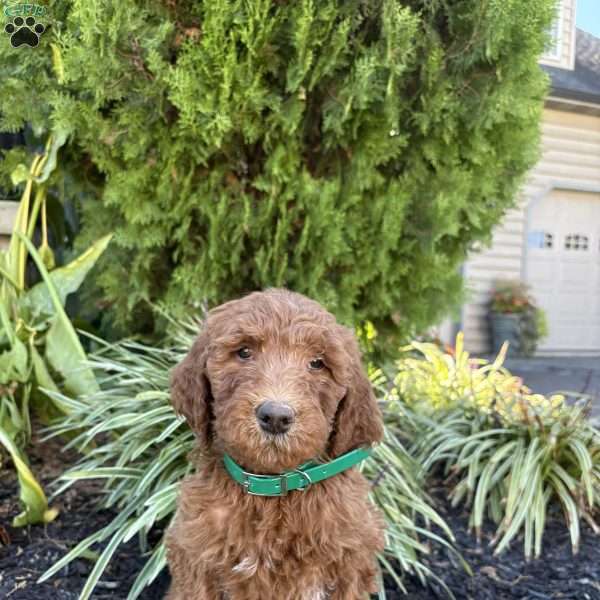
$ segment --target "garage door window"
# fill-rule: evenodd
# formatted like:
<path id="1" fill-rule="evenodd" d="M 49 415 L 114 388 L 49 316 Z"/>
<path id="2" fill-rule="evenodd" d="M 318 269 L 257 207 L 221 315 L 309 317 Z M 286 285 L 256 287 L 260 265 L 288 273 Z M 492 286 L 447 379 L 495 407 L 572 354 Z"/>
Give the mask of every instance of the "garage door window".
<path id="1" fill-rule="evenodd" d="M 581 234 L 577 234 L 573 233 L 575 234 L 570 234 L 565 237 L 565 246 L 564 246 L 566 250 L 581 251 L 587 251 L 589 248 L 589 240 L 588 236 Z"/>
<path id="2" fill-rule="evenodd" d="M 528 234 L 528 247 L 538 249 L 554 249 L 554 234 L 550 233 L 550 232 L 538 230 L 539 231 L 533 231 Z"/>

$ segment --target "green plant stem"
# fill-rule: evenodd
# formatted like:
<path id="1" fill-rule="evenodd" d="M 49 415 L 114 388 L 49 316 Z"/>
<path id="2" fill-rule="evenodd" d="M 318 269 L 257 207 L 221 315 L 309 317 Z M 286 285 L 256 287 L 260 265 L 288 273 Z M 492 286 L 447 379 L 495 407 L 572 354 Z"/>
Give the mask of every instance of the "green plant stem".
<path id="1" fill-rule="evenodd" d="M 35 155 L 30 171 L 30 175 L 26 183 L 25 189 L 22 195 L 15 225 L 15 232 L 26 232 L 28 228 L 29 210 L 31 194 L 33 187 L 33 177 L 41 158 L 39 155 Z M 18 283 L 19 288 L 23 289 L 25 284 L 25 271 L 26 249 L 13 233 L 9 250 L 9 254 L 12 274 Z"/>
<path id="2" fill-rule="evenodd" d="M 46 227 L 45 223 L 46 217 L 45 211 L 46 199 L 46 194 L 47 190 L 45 185 L 39 185 L 36 192 L 29 220 L 27 232 L 27 238 L 32 239 L 35 229 L 37 218 L 40 210 L 40 206 L 43 206 L 42 215 L 42 230 L 43 238 L 47 243 Z"/>
<path id="3" fill-rule="evenodd" d="M 19 282 L 15 280 L 11 274 L 7 271 L 4 268 L 0 267 L 0 275 L 2 275 L 16 290 L 20 292 L 24 290 L 21 286 L 20 288 Z"/>

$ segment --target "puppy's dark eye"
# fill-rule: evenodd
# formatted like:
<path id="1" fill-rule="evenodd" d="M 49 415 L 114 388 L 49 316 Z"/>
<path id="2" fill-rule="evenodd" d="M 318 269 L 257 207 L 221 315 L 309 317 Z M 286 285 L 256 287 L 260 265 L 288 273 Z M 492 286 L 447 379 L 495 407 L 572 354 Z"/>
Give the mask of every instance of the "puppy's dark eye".
<path id="1" fill-rule="evenodd" d="M 314 358 L 316 359 L 311 360 L 309 364 L 309 368 L 312 370 L 319 370 L 324 369 L 325 365 L 323 360 L 319 358 Z"/>
<path id="2" fill-rule="evenodd" d="M 243 360 L 247 360 L 252 357 L 252 352 L 250 348 L 246 347 L 242 347 L 237 352 L 237 356 L 241 359 Z"/>

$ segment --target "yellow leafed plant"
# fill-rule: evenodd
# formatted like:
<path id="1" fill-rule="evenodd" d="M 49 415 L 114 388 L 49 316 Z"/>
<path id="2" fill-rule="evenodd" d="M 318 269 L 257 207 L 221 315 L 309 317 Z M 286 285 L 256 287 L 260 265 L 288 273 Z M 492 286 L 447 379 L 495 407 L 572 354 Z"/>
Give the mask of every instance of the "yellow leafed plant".
<path id="1" fill-rule="evenodd" d="M 554 415 L 564 406 L 565 398 L 559 394 L 548 397 L 533 393 L 525 386 L 520 378 L 513 375 L 503 366 L 507 350 L 506 343 L 493 362 L 478 358 L 472 358 L 464 348 L 464 336 L 462 332 L 457 335 L 455 348 L 446 350 L 433 343 L 414 342 L 403 348 L 405 356 L 398 361 L 395 382 L 399 396 L 411 407 L 421 412 L 429 413 L 461 407 L 474 409 L 487 414 L 495 412 L 506 421 L 527 420 L 536 416 Z"/>

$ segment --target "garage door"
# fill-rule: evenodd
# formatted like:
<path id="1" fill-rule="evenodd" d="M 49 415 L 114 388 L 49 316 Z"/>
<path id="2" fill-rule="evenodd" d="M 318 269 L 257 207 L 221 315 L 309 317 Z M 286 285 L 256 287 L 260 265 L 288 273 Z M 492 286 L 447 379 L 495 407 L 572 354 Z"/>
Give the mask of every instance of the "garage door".
<path id="1" fill-rule="evenodd" d="M 546 310 L 550 334 L 539 347 L 540 353 L 571 354 L 600 353 L 600 194 L 562 191 L 555 190 L 530 208 L 526 258 L 526 279 L 530 285 L 532 293 L 542 308 Z"/>

